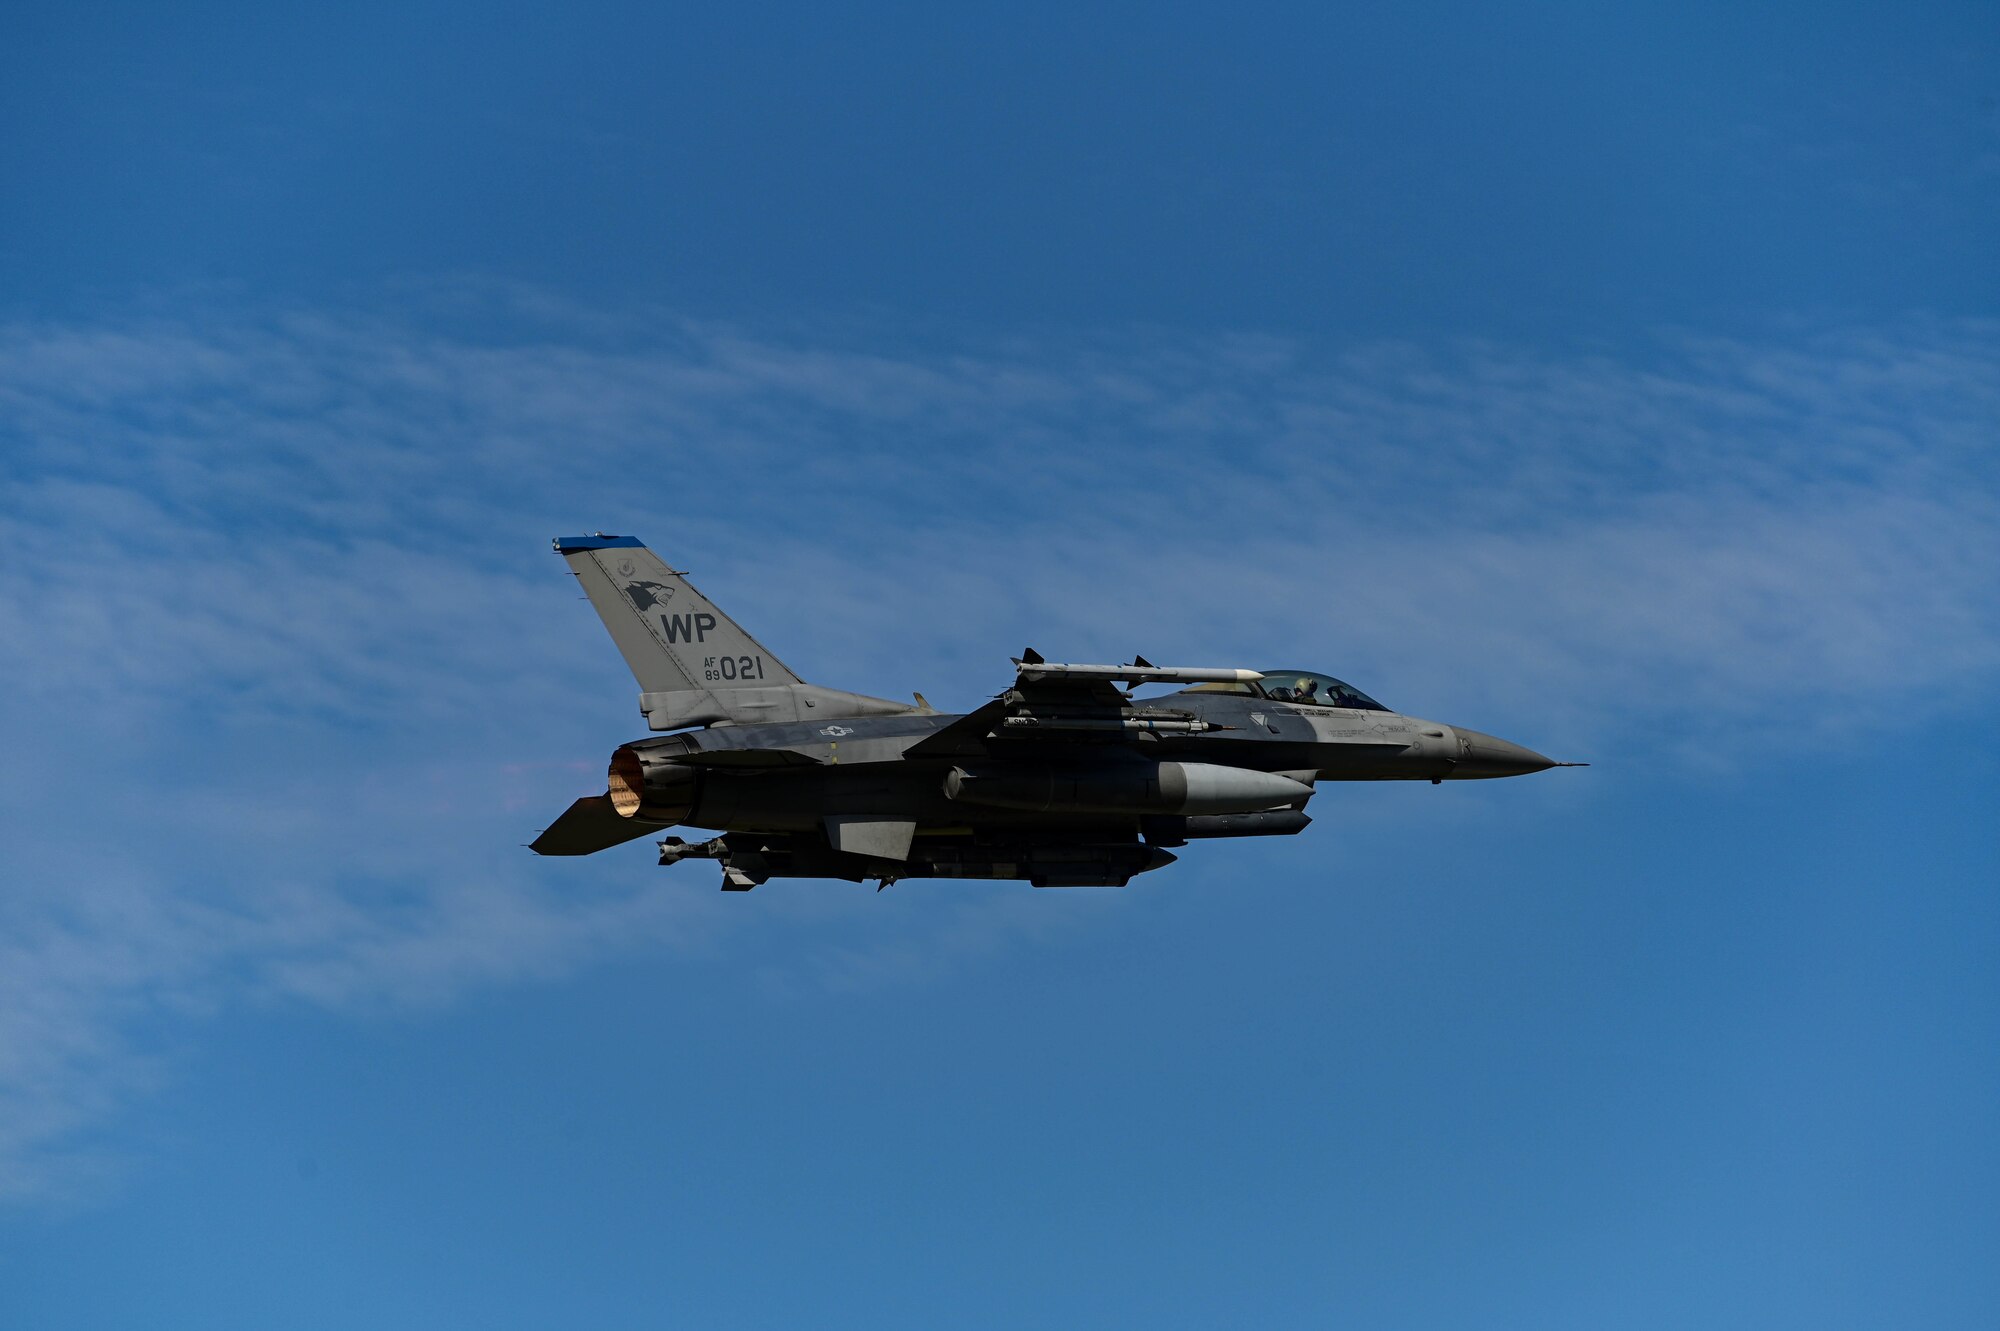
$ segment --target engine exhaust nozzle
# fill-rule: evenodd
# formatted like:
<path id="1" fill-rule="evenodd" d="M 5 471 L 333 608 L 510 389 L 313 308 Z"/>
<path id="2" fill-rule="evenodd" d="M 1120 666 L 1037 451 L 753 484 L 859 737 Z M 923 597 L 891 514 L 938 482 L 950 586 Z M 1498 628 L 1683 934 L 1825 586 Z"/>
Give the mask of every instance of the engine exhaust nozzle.
<path id="1" fill-rule="evenodd" d="M 698 770 L 626 744 L 613 753 L 607 775 L 608 793 L 614 810 L 623 817 L 661 823 L 676 823 L 684 820 L 692 810 L 699 783 Z"/>

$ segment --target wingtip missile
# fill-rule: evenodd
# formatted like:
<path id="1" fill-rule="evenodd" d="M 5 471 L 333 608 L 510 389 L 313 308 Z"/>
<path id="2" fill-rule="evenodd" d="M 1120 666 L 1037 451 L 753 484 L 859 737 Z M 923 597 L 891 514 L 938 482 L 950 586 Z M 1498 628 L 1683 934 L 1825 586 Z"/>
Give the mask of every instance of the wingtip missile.
<path id="1" fill-rule="evenodd" d="M 1022 677 L 1037 680 L 1098 680 L 1136 684 L 1151 683 L 1248 683 L 1263 679 L 1261 671 L 1227 668 L 1159 666 L 1147 664 L 1120 665 L 1055 663 L 1037 659 L 1033 661 L 1023 659 L 1017 663 Z"/>

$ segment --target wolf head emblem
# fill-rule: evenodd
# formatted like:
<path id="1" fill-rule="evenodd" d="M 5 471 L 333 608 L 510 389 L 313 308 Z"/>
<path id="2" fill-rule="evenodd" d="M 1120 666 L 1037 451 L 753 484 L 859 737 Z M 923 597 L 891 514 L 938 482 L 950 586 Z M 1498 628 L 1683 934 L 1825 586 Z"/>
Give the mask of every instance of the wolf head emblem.
<path id="1" fill-rule="evenodd" d="M 637 611 L 643 612 L 656 606 L 665 605 L 673 596 L 675 588 L 657 582 L 641 580 L 628 583 L 624 589 L 624 594 Z"/>

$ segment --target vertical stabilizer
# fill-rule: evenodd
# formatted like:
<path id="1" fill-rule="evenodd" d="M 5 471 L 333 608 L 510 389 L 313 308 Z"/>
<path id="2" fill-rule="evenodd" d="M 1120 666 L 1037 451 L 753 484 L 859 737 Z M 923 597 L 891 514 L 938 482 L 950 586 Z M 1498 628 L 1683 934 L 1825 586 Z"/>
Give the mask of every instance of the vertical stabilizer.
<path id="1" fill-rule="evenodd" d="M 807 685 L 772 653 L 634 537 L 599 535 L 557 538 L 553 548 L 564 557 L 640 685 L 642 710 L 656 730 L 711 723 L 785 721 L 904 712 L 910 706 Z"/>
<path id="2" fill-rule="evenodd" d="M 798 676 L 636 538 L 602 535 L 556 539 L 555 550 L 564 556 L 644 692 L 688 691 L 745 685 L 786 685 L 802 683 Z"/>

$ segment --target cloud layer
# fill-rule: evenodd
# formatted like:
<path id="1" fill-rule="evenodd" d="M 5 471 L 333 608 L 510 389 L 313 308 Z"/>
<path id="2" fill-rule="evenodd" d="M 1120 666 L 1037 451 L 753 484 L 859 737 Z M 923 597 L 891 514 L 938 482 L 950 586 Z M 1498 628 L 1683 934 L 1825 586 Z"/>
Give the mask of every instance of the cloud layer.
<path id="1" fill-rule="evenodd" d="M 182 1015 L 247 1001 L 381 1007 L 447 1001 L 467 985 L 557 973 L 620 949 L 711 948 L 730 924 L 708 891 L 662 892 L 646 873 L 581 890 L 515 849 L 566 801 L 599 783 L 596 757 L 637 728 L 629 679 L 543 543 L 561 531 L 601 528 L 645 535 L 815 681 L 965 706 L 1002 685 L 1009 651 L 1333 669 L 1405 709 L 1521 736 L 1556 751 L 1740 761 L 1758 744 L 1835 746 L 1991 692 L 2000 664 L 2000 326 L 1916 321 L 1890 328 L 1776 328 L 1757 341 L 1667 334 L 1643 346 L 1564 352 L 1490 346 L 1306 346 L 1256 337 L 1078 336 L 914 352 L 880 328 L 744 329 L 558 307 L 532 293 L 430 293 L 395 314 L 250 314 L 0 327 L 0 669 L 6 675 L 5 880 L 0 902 L 0 1195 L 58 1191 L 94 1167 L 89 1130 L 153 1077 Z M 810 983 L 877 983 L 1049 926 L 997 895 L 844 934 L 838 907 L 792 902 L 766 912 L 828 940 Z"/>

